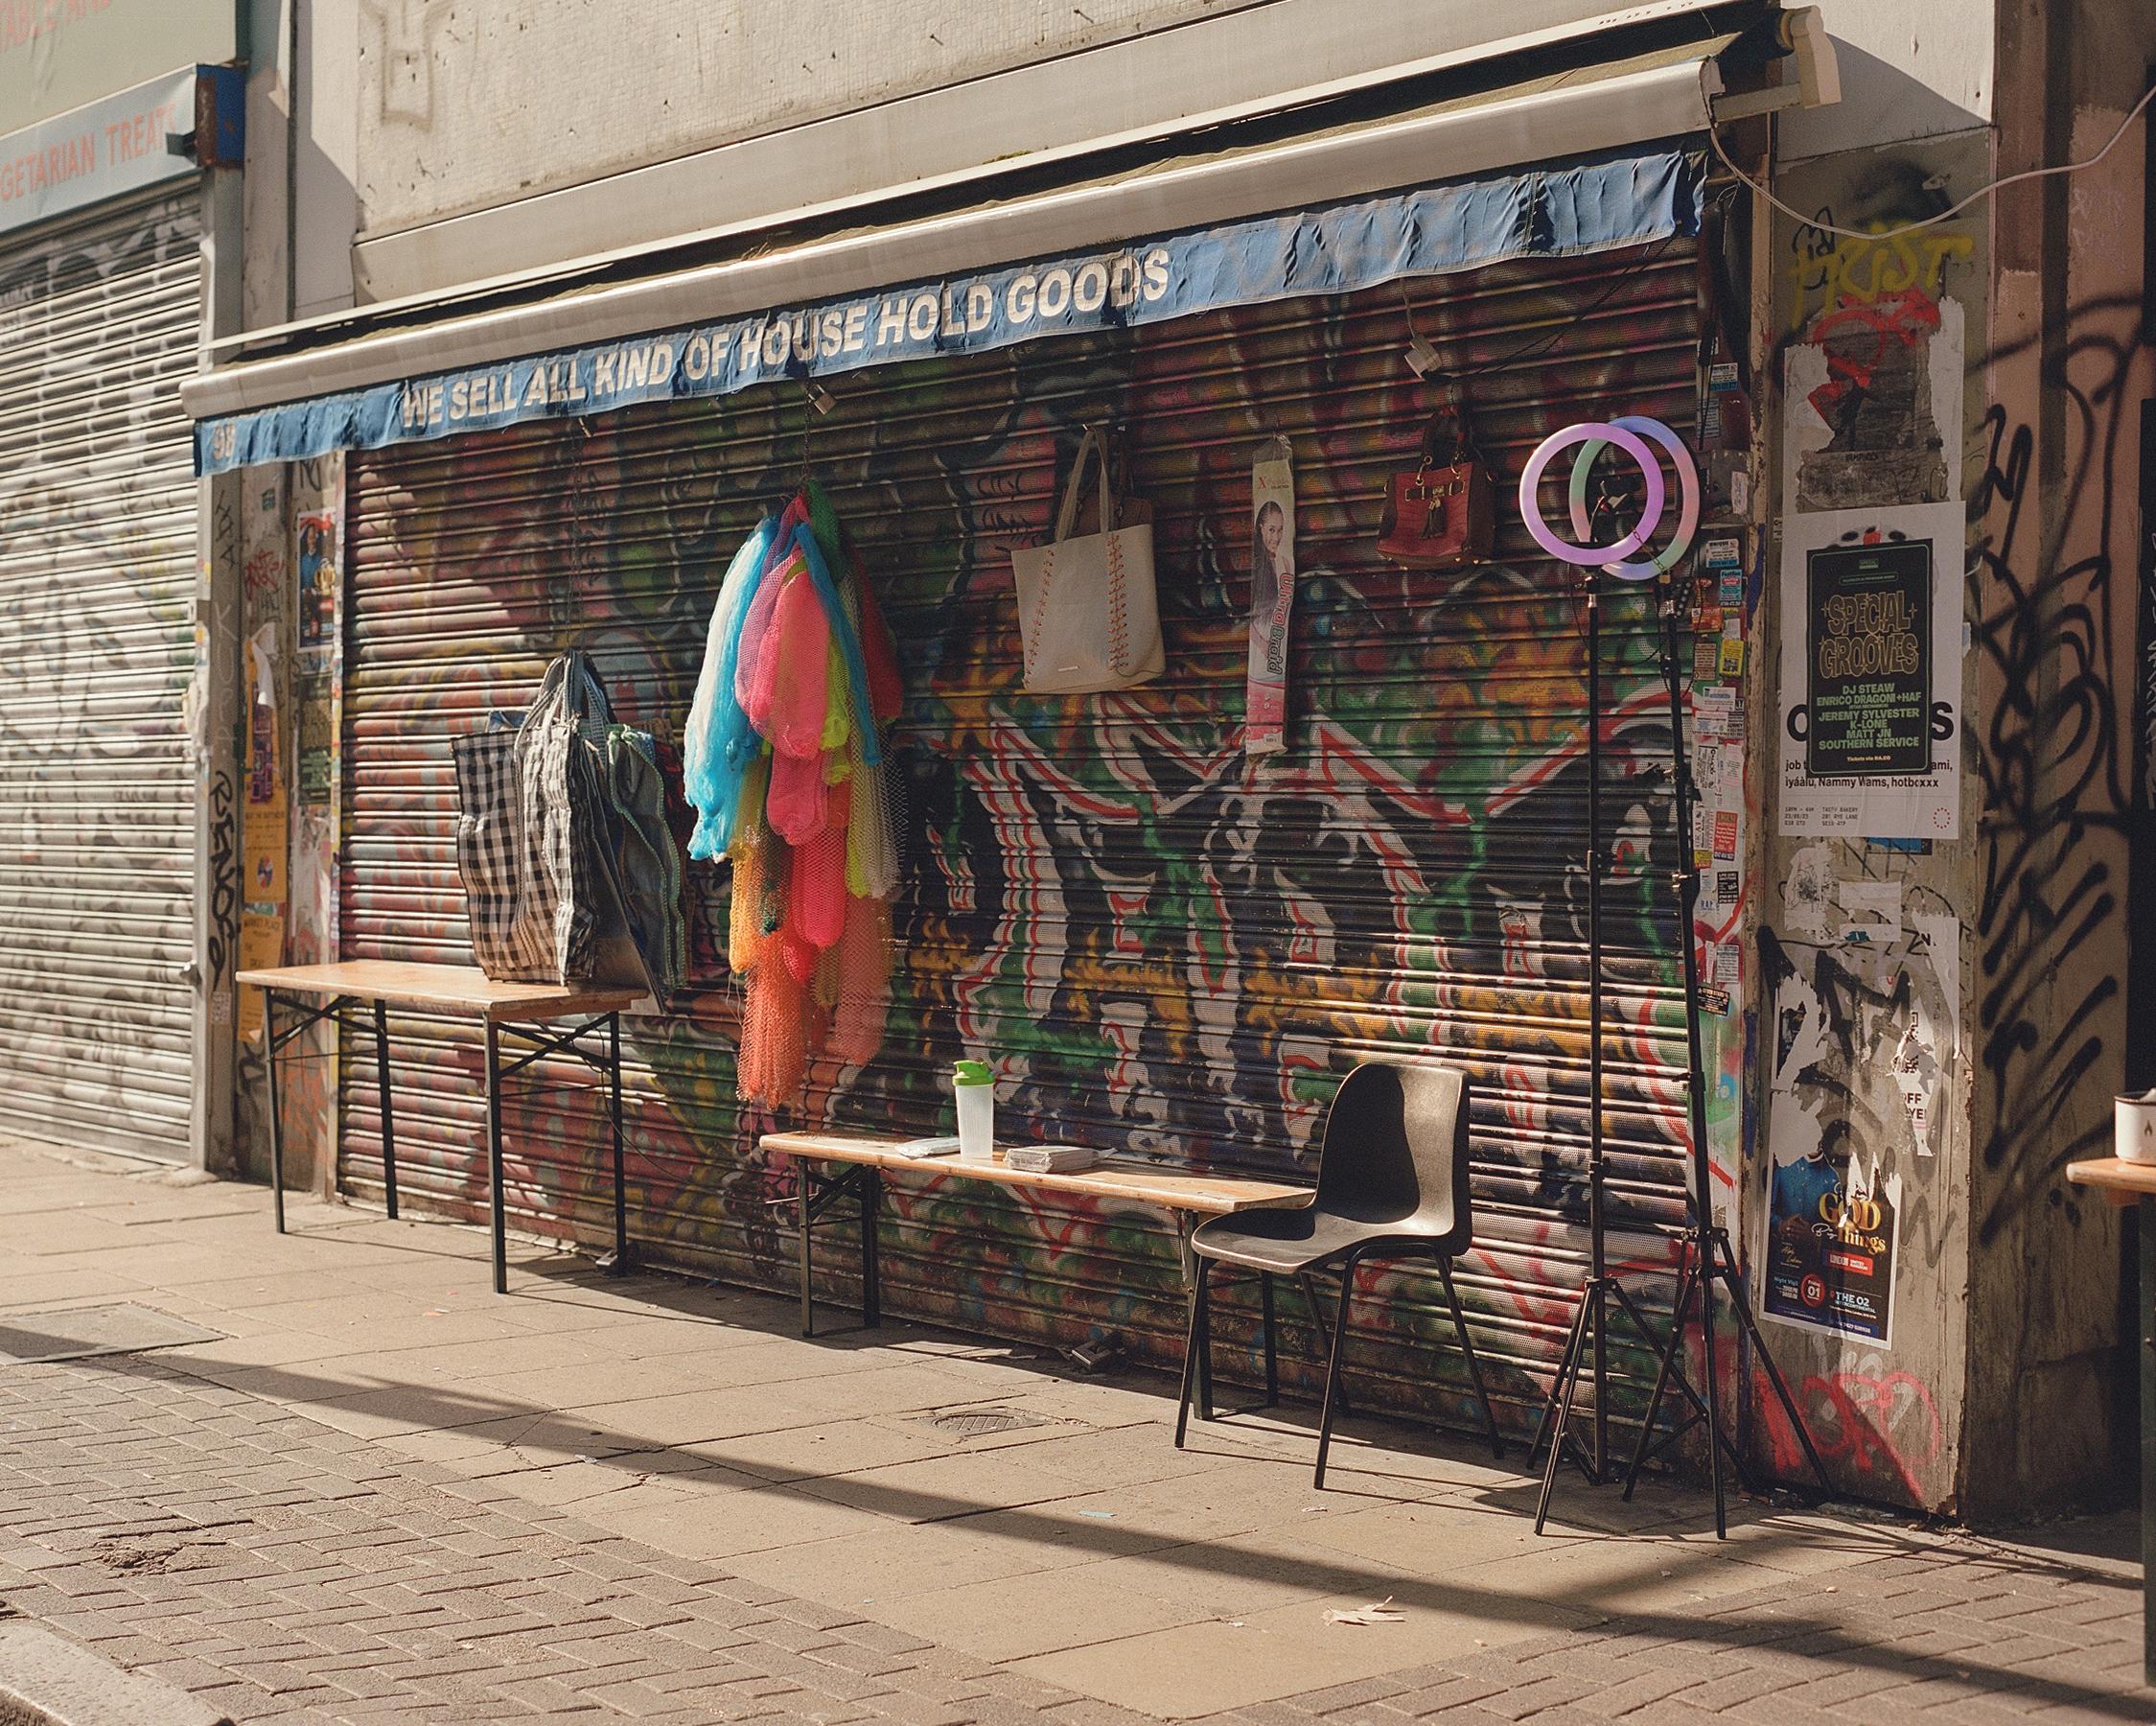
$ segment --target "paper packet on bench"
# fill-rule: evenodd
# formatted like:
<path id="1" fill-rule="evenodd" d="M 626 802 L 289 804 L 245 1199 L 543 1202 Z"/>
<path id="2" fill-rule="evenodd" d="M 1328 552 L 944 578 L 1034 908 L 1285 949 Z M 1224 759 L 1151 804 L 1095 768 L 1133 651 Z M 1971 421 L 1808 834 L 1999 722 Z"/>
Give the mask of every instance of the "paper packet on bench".
<path id="1" fill-rule="evenodd" d="M 1097 1154 L 1089 1147 L 1067 1144 L 1038 1144 L 1007 1146 L 1004 1155 L 1007 1167 L 1024 1173 L 1076 1172 L 1093 1166 Z"/>
<path id="2" fill-rule="evenodd" d="M 960 1149 L 960 1140 L 954 1136 L 915 1138 L 889 1146 L 891 1154 L 914 1159 L 957 1155 Z"/>

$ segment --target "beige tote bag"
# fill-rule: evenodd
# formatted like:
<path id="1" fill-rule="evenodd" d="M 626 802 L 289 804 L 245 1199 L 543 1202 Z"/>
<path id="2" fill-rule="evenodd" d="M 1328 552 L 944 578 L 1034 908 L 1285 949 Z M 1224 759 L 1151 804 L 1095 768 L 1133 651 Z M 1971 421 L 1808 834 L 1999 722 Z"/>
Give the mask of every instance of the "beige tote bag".
<path id="1" fill-rule="evenodd" d="M 1095 428 L 1087 428 L 1061 501 L 1053 543 L 1013 551 L 1012 564 L 1019 604 L 1027 690 L 1043 693 L 1097 692 L 1143 685 L 1163 673 L 1164 654 L 1158 619 L 1150 525 L 1122 525 L 1124 502 L 1114 495 L 1107 474 L 1104 439 Z M 1101 532 L 1073 537 L 1089 459 L 1097 464 Z"/>

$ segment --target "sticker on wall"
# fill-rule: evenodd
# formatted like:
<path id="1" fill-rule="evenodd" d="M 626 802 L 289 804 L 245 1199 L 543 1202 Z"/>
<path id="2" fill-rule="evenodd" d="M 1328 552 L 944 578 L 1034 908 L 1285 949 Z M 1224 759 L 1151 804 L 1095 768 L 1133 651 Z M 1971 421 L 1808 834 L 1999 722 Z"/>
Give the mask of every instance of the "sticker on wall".
<path id="1" fill-rule="evenodd" d="M 238 966 L 240 969 L 273 968 L 284 963 L 285 914 L 282 907 L 250 907 L 242 915 L 238 942 Z M 261 991 L 251 987 L 240 988 L 238 1035 L 244 1041 L 253 1042 L 263 1035 L 265 1024 L 264 999 Z"/>
<path id="2" fill-rule="evenodd" d="M 1289 629 L 1295 583 L 1295 502 L 1291 446 L 1285 437 L 1275 437 L 1263 447 L 1252 468 L 1252 548 L 1245 749 L 1251 755 L 1267 755 L 1284 750 Z"/>
<path id="3" fill-rule="evenodd" d="M 1774 1163 L 1768 1186 L 1768 1271 L 1763 1282 L 1763 1304 L 1766 1317 L 1795 1326 L 1891 1345 L 1894 1261 L 1900 1208 L 1900 1179 L 1838 1162 L 1825 1153 L 1823 1140 L 1803 1156 Z"/>
<path id="4" fill-rule="evenodd" d="M 301 512 L 294 523 L 297 550 L 297 645 L 303 667 L 312 673 L 320 671 L 336 640 L 340 581 L 337 560 L 338 519 L 326 512 Z"/>
<path id="5" fill-rule="evenodd" d="M 1845 839 L 1959 837 L 1960 598 L 1965 511 L 1956 503 L 1789 516 L 1784 522 L 1780 593 L 1783 621 L 1777 701 L 1781 757 L 1780 833 L 1785 836 L 1827 835 Z M 1821 700 L 1820 742 L 1833 733 L 1829 759 L 1892 744 L 1892 760 L 1906 759 L 1912 739 L 1928 747 L 1930 770 L 1815 776 L 1811 767 L 1815 693 Z M 1912 570 L 1920 564 L 1927 588 L 1920 648 L 1931 688 L 1918 715 L 1906 711 L 1914 678 L 1894 670 L 1912 656 L 1905 638 L 1913 608 L 1889 603 L 1894 595 L 1908 595 Z M 1844 575 L 1870 584 L 1852 593 Z M 1816 567 L 1815 553 L 1828 553 L 1823 571 Z"/>

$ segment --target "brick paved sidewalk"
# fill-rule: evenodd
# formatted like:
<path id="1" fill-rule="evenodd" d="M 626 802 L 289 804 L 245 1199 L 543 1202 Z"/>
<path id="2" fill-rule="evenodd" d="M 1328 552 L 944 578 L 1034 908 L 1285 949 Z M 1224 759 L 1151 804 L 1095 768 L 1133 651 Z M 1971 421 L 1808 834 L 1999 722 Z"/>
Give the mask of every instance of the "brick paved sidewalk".
<path id="1" fill-rule="evenodd" d="M 138 1356 L 0 1369 L 0 1601 L 120 1664 L 170 1681 L 227 1711 L 235 1721 L 485 1721 L 579 1715 L 680 1723 L 748 1720 L 958 1722 L 1044 1718 L 1077 1698 L 868 1621 L 619 1538 L 484 1481 L 471 1481 Z"/>
<path id="2" fill-rule="evenodd" d="M 599 1529 L 487 1481 L 466 1480 L 141 1357 L 0 1370 L 0 1601 L 123 1664 L 189 1689 L 242 1722 L 618 1717 L 653 1721 L 1136 1722 L 1148 1717 L 1057 1690 L 849 1612 L 800 1599 Z M 1830 1583 L 1778 1585 L 1690 1617 L 1634 1615 L 1462 1661 L 1417 1668 L 1218 1717 L 1254 1726 L 1410 1721 L 1671 1722 L 1867 1720 L 2156 1717 L 2138 1684 L 2138 1593 L 2125 1578 L 1972 1546 L 1966 1552 L 1879 1559 L 1836 1572 Z"/>
<path id="3" fill-rule="evenodd" d="M 1458 1441 L 1352 1421 L 1327 1493 L 1311 1494 L 1302 1416 L 1217 1422 L 1175 1450 L 1170 1386 L 1064 1379 L 1000 1347 L 906 1326 L 802 1341 L 788 1302 L 652 1276 L 611 1282 L 562 1257 L 523 1248 L 508 1299 L 487 1293 L 483 1248 L 471 1232 L 294 1201 L 294 1235 L 271 1235 L 258 1189 L 170 1183 L 0 1146 L 0 1326 L 11 1315 L 131 1300 L 219 1333 L 165 1351 L 39 1365 L 0 1363 L 0 1603 L 252 1720 L 766 1719 L 1105 1723 L 1200 1718 L 1228 1726 L 1397 1726 L 1400 1721 L 1809 1721 L 2156 1718 L 2139 1679 L 2139 1570 L 2115 1561 L 1932 1535 L 1889 1523 L 1740 1506 L 1727 1543 L 1713 1541 L 1700 1493 L 1655 1481 L 1634 1503 L 1568 1486 L 1547 1540 L 1527 1531 L 1534 1483 Z M 1403 1619 L 1364 1627 L 1328 1623 L 1326 1609 L 1392 1597 Z"/>

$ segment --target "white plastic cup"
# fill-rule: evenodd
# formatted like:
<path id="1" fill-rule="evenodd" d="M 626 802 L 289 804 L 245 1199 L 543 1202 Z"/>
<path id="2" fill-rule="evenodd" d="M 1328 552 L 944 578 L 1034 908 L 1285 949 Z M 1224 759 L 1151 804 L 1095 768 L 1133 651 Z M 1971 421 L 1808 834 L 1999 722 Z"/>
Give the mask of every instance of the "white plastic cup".
<path id="1" fill-rule="evenodd" d="M 953 1077 L 961 1161 L 992 1162 L 994 1154 L 994 1085 L 985 1068 L 981 1068 L 982 1077 L 971 1077 L 962 1070 Z M 977 1068 L 979 1063 L 962 1063 Z"/>

